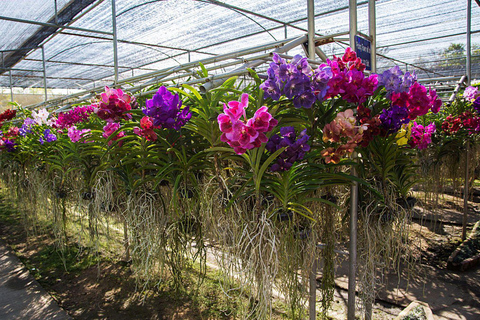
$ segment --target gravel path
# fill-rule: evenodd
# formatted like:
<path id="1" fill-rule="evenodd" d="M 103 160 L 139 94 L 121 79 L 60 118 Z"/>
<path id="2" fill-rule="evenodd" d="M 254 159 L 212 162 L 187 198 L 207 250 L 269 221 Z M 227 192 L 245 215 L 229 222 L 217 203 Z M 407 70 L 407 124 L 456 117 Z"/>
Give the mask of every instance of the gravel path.
<path id="1" fill-rule="evenodd" d="M 37 282 L 13 252 L 8 248 L 4 242 L 0 240 L 0 319 L 5 320 L 21 319 L 24 320 L 48 320 L 53 319 L 58 320 L 71 319 L 68 315 Z"/>

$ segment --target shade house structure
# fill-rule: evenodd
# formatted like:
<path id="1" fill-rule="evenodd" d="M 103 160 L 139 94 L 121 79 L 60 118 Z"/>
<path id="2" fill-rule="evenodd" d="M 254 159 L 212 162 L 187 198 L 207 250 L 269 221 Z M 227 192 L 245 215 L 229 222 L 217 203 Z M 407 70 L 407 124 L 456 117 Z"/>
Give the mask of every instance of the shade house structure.
<path id="1" fill-rule="evenodd" d="M 259 79 L 268 79 L 267 70 L 275 54 L 288 61 L 298 54 L 307 57 L 311 66 L 320 66 L 333 56 L 342 56 L 347 47 L 351 47 L 366 66 L 366 74 L 381 73 L 398 64 L 404 71 L 416 74 L 418 81 L 426 87 L 435 89 L 443 102 L 453 101 L 457 93 L 480 77 L 480 2 L 470 0 L 366 0 L 284 0 L 53 0 L 0 0 L 0 86 L 3 97 L 2 107 L 16 100 L 21 94 L 33 92 L 37 99 L 23 106 L 32 110 L 45 108 L 51 112 L 69 111 L 74 105 L 86 103 L 105 90 L 105 86 L 122 89 L 138 98 L 150 96 L 157 91 L 159 85 L 174 88 L 190 85 L 205 93 L 219 87 L 228 79 L 235 76 L 243 80 L 244 85 L 255 82 L 251 70 L 255 71 Z M 355 319 L 355 291 L 358 184 L 353 183 L 350 194 L 350 235 L 349 250 L 350 268 L 348 319 Z M 315 276 L 318 264 L 314 260 L 311 277 L 310 319 L 315 318 Z"/>
<path id="2" fill-rule="evenodd" d="M 440 1 L 433 3 L 418 1 L 292 1 L 224 1 L 75 1 L 3 1 L 1 5 L 1 31 L 3 35 L 0 45 L 2 57 L 0 84 L 6 94 L 9 88 L 44 88 L 47 105 L 61 105 L 67 98 L 53 100 L 48 95 L 48 89 L 70 89 L 76 93 L 67 100 L 87 97 L 87 92 L 100 91 L 106 85 L 122 86 L 135 93 L 154 83 L 182 83 L 206 84 L 205 89 L 211 88 L 229 76 L 245 74 L 248 67 L 265 70 L 274 51 L 290 56 L 300 53 L 319 63 L 328 56 L 341 53 L 357 35 L 371 44 L 372 65 L 377 73 L 397 64 L 409 71 L 415 70 L 419 79 L 439 86 L 448 92 L 463 75 L 471 74 L 471 79 L 478 77 L 478 20 L 479 10 L 475 3 L 473 10 L 469 1 Z M 195 78 L 201 61 L 211 76 L 207 79 Z M 315 43 L 315 53 L 308 53 L 308 41 Z"/>

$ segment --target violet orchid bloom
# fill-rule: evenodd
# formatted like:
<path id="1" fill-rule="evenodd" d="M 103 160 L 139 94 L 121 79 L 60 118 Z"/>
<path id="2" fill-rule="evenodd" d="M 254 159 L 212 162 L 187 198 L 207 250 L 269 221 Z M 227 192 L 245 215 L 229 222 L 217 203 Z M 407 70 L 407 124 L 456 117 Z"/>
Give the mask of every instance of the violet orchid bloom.
<path id="1" fill-rule="evenodd" d="M 303 107 L 307 108 L 311 107 L 316 100 L 320 101 L 324 99 L 328 88 L 328 81 L 332 76 L 331 69 L 328 65 L 325 69 L 323 66 L 313 72 L 312 69 L 308 63 L 308 59 L 297 55 L 288 63 L 283 59 L 278 56 L 279 55 L 274 52 L 273 61 L 267 71 L 268 79 L 259 86 L 264 92 L 264 97 L 279 100 L 282 95 L 293 100 L 295 107 Z"/>
<path id="2" fill-rule="evenodd" d="M 269 79 L 260 85 L 260 90 L 261 88 L 264 92 L 264 97 L 267 98 L 271 98 L 271 99 L 276 101 L 280 99 L 281 93 L 280 89 L 276 81 L 271 79 Z"/>
<path id="3" fill-rule="evenodd" d="M 310 91 L 305 91 L 302 93 L 298 95 L 293 99 L 293 103 L 294 107 L 298 108 L 302 108 L 310 109 L 314 103 L 317 99 L 316 95 L 314 93 L 312 89 L 312 91 L 308 90 Z"/>
<path id="4" fill-rule="evenodd" d="M 39 140 L 42 145 L 45 143 L 43 142 L 53 142 L 57 140 L 57 138 L 55 134 L 52 134 L 50 129 L 45 129 L 44 134 L 43 132 L 43 137 L 40 137 Z"/>
<path id="5" fill-rule="evenodd" d="M 33 119 L 29 118 L 25 118 L 24 122 L 18 132 L 19 135 L 23 137 L 32 132 L 32 126 L 36 124 L 36 123 Z"/>
<path id="6" fill-rule="evenodd" d="M 155 127 L 162 127 L 170 129 L 180 130 L 191 118 L 191 114 L 188 106 L 182 109 L 182 102 L 177 94 L 173 94 L 165 88 L 167 87 L 161 86 L 152 98 L 146 101 L 146 107 L 142 109 L 143 113 L 147 116 L 151 118 Z"/>
<path id="7" fill-rule="evenodd" d="M 17 143 L 12 139 L 6 139 L 4 142 L 4 147 L 6 148 L 7 152 L 14 152 L 16 149 Z"/>
<path id="8" fill-rule="evenodd" d="M 394 133 L 401 129 L 402 124 L 406 124 L 411 120 L 408 118 L 409 114 L 407 107 L 393 105 L 392 107 L 387 110 L 384 109 L 381 115 L 380 114 L 380 119 L 382 123 L 382 127 L 387 130 L 388 133 Z"/>
<path id="9" fill-rule="evenodd" d="M 474 100 L 473 105 L 474 109 L 480 114 L 480 97 L 478 97 Z"/>
<path id="10" fill-rule="evenodd" d="M 310 151 L 310 147 L 307 143 L 309 137 L 306 133 L 306 129 L 301 132 L 297 140 L 294 127 L 282 127 L 280 130 L 280 135 L 273 135 L 267 143 L 266 148 L 269 152 L 273 153 L 281 148 L 285 148 L 283 152 L 278 156 L 275 162 L 271 167 L 270 170 L 274 172 L 277 171 L 286 171 L 290 169 L 295 162 L 303 159 L 306 152 Z"/>

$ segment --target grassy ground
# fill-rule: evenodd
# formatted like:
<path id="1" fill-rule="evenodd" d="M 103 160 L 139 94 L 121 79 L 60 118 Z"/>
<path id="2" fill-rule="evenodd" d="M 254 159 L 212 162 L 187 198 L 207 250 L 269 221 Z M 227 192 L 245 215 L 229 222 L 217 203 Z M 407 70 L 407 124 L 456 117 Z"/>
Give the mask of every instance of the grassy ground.
<path id="1" fill-rule="evenodd" d="M 81 245 L 70 240 L 63 250 L 59 250 L 52 233 L 46 225 L 37 229 L 46 231 L 35 234 L 26 231 L 22 224 L 22 216 L 4 196 L 0 195 L 0 235 L 16 253 L 39 282 L 74 319 L 232 319 L 241 318 L 248 309 L 250 301 L 244 296 L 230 292 L 230 298 L 221 289 L 227 286 L 221 273 L 209 269 L 205 277 L 200 277 L 200 268 L 198 264 L 191 264 L 184 280 L 185 285 L 183 289 L 176 289 L 168 279 L 155 285 L 140 289 L 128 262 L 113 258 L 110 254 L 102 255 L 93 246 Z M 283 304 L 278 301 L 272 319 L 288 319 L 289 317 Z M 121 257 L 123 253 L 119 252 L 117 257 Z"/>

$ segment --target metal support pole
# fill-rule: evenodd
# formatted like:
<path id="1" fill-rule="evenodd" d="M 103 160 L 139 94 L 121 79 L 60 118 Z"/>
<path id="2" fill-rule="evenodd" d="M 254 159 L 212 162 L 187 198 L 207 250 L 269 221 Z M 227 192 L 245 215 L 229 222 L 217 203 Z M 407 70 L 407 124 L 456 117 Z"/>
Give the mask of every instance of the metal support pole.
<path id="1" fill-rule="evenodd" d="M 355 37 L 357 33 L 357 1 L 355 0 L 349 0 L 349 36 L 350 46 L 354 51 L 355 49 Z"/>
<path id="2" fill-rule="evenodd" d="M 46 73 L 46 69 L 45 54 L 44 47 L 42 44 L 41 48 L 42 54 L 43 74 L 43 79 L 44 89 L 45 101 L 49 100 L 48 99 L 47 92 L 47 82 Z"/>
<path id="3" fill-rule="evenodd" d="M 369 25 L 369 34 L 371 38 L 370 40 L 371 42 L 371 71 L 372 73 L 376 73 L 376 11 L 375 0 L 369 0 L 368 5 L 369 15 L 368 13 Z"/>
<path id="4" fill-rule="evenodd" d="M 284 27 L 284 31 L 285 39 L 289 38 L 288 37 L 287 29 L 287 25 L 285 23 Z"/>
<path id="5" fill-rule="evenodd" d="M 188 62 L 191 62 L 191 54 L 189 50 L 188 53 Z"/>
<path id="6" fill-rule="evenodd" d="M 357 253 L 357 233 L 358 201 L 358 182 L 354 181 L 351 187 L 350 212 L 350 232 L 349 255 L 349 262 L 348 285 L 348 309 L 347 320 L 355 320 L 355 305 L 356 283 L 356 275 Z M 353 176 L 357 176 L 356 168 L 352 166 L 351 173 Z M 355 159 L 357 155 L 355 151 L 352 155 Z"/>
<path id="7" fill-rule="evenodd" d="M 327 58 L 326 54 L 320 49 L 321 48 L 315 47 L 315 51 L 318 56 L 322 61 L 326 62 L 328 58 Z"/>
<path id="8" fill-rule="evenodd" d="M 13 95 L 13 90 L 12 77 L 11 70 L 9 70 L 9 74 L 10 90 L 11 102 L 15 101 L 14 100 Z"/>
<path id="9" fill-rule="evenodd" d="M 316 318 L 316 298 L 317 282 L 316 283 L 317 266 L 318 261 L 317 261 L 316 257 L 313 262 L 312 269 L 311 274 L 310 272 L 309 291 L 310 295 L 309 300 L 309 320 L 315 320 Z"/>
<path id="10" fill-rule="evenodd" d="M 0 16 L 0 20 L 12 21 L 22 23 L 38 25 L 55 28 L 60 28 L 64 29 L 80 31 L 85 32 L 102 34 L 109 35 L 113 35 L 109 32 L 108 32 L 97 30 L 67 26 L 61 25 L 63 26 L 58 26 L 55 24 L 49 23 L 30 20 L 21 19 L 12 17 Z"/>
<path id="11" fill-rule="evenodd" d="M 466 238 L 466 231 L 468 212 L 468 207 L 469 185 L 469 153 L 470 143 L 467 139 L 466 146 L 465 168 L 465 172 L 464 193 L 464 212 L 462 222 L 462 240 L 463 242 Z"/>
<path id="12" fill-rule="evenodd" d="M 56 25 L 58 25 L 58 13 L 57 0 L 54 0 L 55 16 L 55 20 L 54 20 Z"/>
<path id="13" fill-rule="evenodd" d="M 314 0 L 307 0 L 308 22 L 308 58 L 314 60 L 315 58 L 315 44 L 314 40 L 315 34 L 315 21 L 314 4 Z"/>
<path id="14" fill-rule="evenodd" d="M 116 86 L 118 82 L 118 54 L 117 37 L 116 16 L 116 7 L 115 0 L 111 0 L 112 8 L 112 23 L 113 43 L 113 50 L 114 70 L 114 85 Z"/>
<path id="15" fill-rule="evenodd" d="M 467 0 L 467 29 L 466 33 L 467 37 L 466 42 L 466 63 L 467 81 L 467 85 L 470 85 L 472 79 L 470 78 L 472 77 L 471 70 L 471 0 Z"/>

